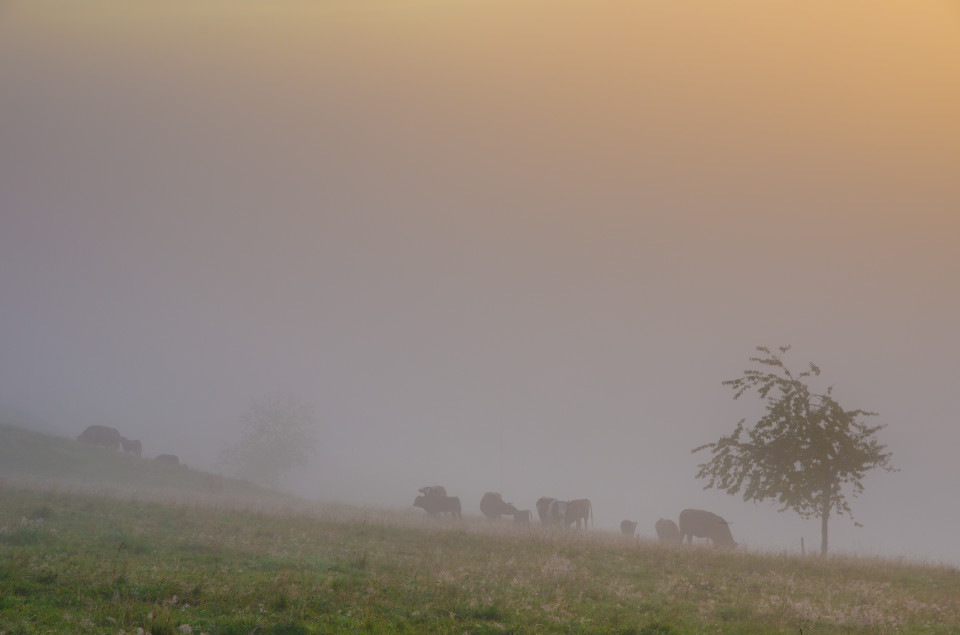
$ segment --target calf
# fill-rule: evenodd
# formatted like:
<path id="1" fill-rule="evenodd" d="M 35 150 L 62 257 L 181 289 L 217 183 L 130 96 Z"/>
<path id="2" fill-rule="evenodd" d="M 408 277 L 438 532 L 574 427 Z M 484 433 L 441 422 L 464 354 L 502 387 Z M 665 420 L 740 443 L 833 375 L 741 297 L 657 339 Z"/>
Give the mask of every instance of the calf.
<path id="1" fill-rule="evenodd" d="M 139 457 L 142 455 L 142 445 L 140 440 L 132 440 L 125 437 L 121 436 L 120 441 L 122 448 L 125 453 L 132 453 Z"/>

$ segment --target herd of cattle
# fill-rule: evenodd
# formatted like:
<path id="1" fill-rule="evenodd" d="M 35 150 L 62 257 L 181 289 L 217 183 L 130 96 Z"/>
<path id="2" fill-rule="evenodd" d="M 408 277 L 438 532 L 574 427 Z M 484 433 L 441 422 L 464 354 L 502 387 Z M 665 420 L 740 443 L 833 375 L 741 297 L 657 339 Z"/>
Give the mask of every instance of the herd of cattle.
<path id="1" fill-rule="evenodd" d="M 708 511 L 693 509 L 684 509 L 679 516 L 679 524 L 670 519 L 661 519 L 656 522 L 655 528 L 659 541 L 680 544 L 686 539 L 691 544 L 694 537 L 709 539 L 715 546 L 732 548 L 737 546 L 730 531 L 729 524 L 721 517 Z M 575 525 L 577 529 L 590 527 L 593 523 L 592 505 L 589 499 L 577 499 L 565 501 L 543 496 L 534 504 L 542 526 L 566 529 Z M 101 425 L 90 425 L 78 437 L 78 441 L 89 444 L 122 451 L 142 456 L 142 442 L 123 437 L 117 429 Z M 423 487 L 413 503 L 414 507 L 422 508 L 431 516 L 446 514 L 457 518 L 461 517 L 461 502 L 457 496 L 448 496 L 445 488 L 439 485 Z M 500 493 L 488 492 L 482 496 L 480 503 L 481 513 L 490 520 L 496 521 L 505 516 L 512 517 L 515 524 L 531 524 L 533 517 L 532 511 L 528 509 L 519 509 L 511 503 L 505 502 Z M 154 460 L 163 464 L 176 465 L 180 463 L 179 458 L 172 454 L 159 454 Z M 625 520 L 621 524 L 621 533 L 633 537 L 636 531 L 637 522 Z"/>
<path id="2" fill-rule="evenodd" d="M 682 544 L 685 540 L 692 544 L 694 537 L 708 539 L 717 547 L 734 548 L 738 545 L 733 539 L 728 523 L 720 516 L 711 512 L 697 509 L 684 509 L 679 516 L 679 524 L 669 519 L 659 519 L 654 526 L 660 542 Z M 535 506 L 542 525 L 546 527 L 567 529 L 575 525 L 577 529 L 593 526 L 592 504 L 587 498 L 564 501 L 548 497 L 541 497 Z M 413 503 L 414 507 L 422 508 L 431 516 L 446 514 L 457 518 L 461 517 L 461 502 L 457 496 L 448 496 L 445 488 L 439 485 L 423 487 Z M 511 516 L 515 524 L 529 524 L 532 520 L 532 510 L 521 510 L 511 503 L 505 502 L 500 493 L 488 492 L 481 497 L 480 511 L 490 521 L 497 521 L 506 516 Z M 625 520 L 621 524 L 621 533 L 634 537 L 638 522 Z"/>
<path id="3" fill-rule="evenodd" d="M 117 450 L 122 449 L 126 453 L 130 453 L 139 457 L 142 456 L 142 444 L 140 440 L 133 440 L 122 436 L 116 428 L 100 425 L 90 425 L 78 437 L 78 441 L 89 444 Z M 181 462 L 175 454 L 160 454 L 155 457 L 156 462 L 172 465 L 177 465 Z"/>

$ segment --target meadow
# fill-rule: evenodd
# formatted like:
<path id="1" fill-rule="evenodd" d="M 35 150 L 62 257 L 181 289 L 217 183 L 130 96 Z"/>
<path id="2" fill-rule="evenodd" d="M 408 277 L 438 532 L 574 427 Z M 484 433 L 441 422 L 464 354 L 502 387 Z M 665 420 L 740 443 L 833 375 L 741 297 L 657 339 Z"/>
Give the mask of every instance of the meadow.
<path id="1" fill-rule="evenodd" d="M 7 463 L 9 450 L 0 442 L 0 633 L 452 633 L 955 633 L 960 631 L 960 572 L 953 567 L 904 561 L 842 557 L 824 558 L 662 545 L 598 531 L 543 531 L 537 522 L 526 528 L 467 515 L 461 520 L 427 518 L 420 510 L 388 511 L 302 501 L 233 482 L 215 496 L 197 487 L 204 473 L 180 466 L 166 482 L 143 460 L 51 438 L 22 437 L 39 448 L 63 443 L 60 452 L 93 452 L 103 462 L 130 463 L 147 472 L 144 482 L 130 474 L 123 485 L 26 474 Z M 0 427 L 0 441 L 10 441 L 9 429 Z"/>

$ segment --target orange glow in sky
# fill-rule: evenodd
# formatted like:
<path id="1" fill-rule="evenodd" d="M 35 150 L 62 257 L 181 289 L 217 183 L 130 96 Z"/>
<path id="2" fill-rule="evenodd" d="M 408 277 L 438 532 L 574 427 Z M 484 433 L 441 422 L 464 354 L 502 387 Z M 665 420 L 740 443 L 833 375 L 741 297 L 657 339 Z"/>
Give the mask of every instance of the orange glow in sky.
<path id="1" fill-rule="evenodd" d="M 733 517 L 762 513 L 729 499 L 703 499 L 688 450 L 714 439 L 742 416 L 719 384 L 739 372 L 753 346 L 793 344 L 799 361 L 817 361 L 854 406 L 879 411 L 901 474 L 857 516 L 878 533 L 894 525 L 885 515 L 894 500 L 903 524 L 926 513 L 914 494 L 960 481 L 955 385 L 960 348 L 960 6 L 955 0 L 873 1 L 298 0 L 11 0 L 0 5 L 0 411 L 26 412 L 61 433 L 72 423 L 143 422 L 130 438 L 204 435 L 176 452 L 193 466 L 209 462 L 248 400 L 273 391 L 296 392 L 330 412 L 329 455 L 302 482 L 332 482 L 330 496 L 384 504 L 429 483 L 493 490 L 483 450 L 495 422 L 510 430 L 503 488 L 515 500 L 583 488 L 609 519 L 635 517 L 613 493 L 623 483 L 675 483 L 677 488 L 632 499 L 654 518 L 679 498 Z M 562 448 L 587 448 L 593 470 L 560 470 L 540 449 L 546 436 Z M 952 523 L 897 533 L 937 547 L 959 563 Z M 742 523 L 745 542 L 777 546 L 764 521 Z M 434 450 L 403 458 L 390 451 L 400 446 Z M 374 464 L 358 469 L 360 445 Z"/>

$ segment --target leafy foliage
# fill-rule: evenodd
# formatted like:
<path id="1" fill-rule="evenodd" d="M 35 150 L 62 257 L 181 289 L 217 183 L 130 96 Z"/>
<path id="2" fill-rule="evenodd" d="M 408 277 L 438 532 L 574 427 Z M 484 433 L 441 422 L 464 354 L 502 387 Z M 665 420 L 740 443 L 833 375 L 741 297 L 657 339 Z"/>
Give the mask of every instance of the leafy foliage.
<path id="1" fill-rule="evenodd" d="M 305 465 L 316 450 L 314 431 L 317 422 L 313 407 L 294 395 L 284 396 L 274 396 L 264 403 L 253 401 L 249 409 L 240 419 L 244 429 L 243 437 L 236 443 L 225 447 L 220 454 L 220 464 L 227 473 L 269 487 L 276 487 L 284 473 L 295 467 Z"/>
<path id="2" fill-rule="evenodd" d="M 852 515 L 846 491 L 857 497 L 863 490 L 863 477 L 873 469 L 894 470 L 890 465 L 891 454 L 875 437 L 884 425 L 868 426 L 862 421 L 877 414 L 859 409 L 845 411 L 833 396 L 832 386 L 822 393 L 812 392 L 808 379 L 821 375 L 819 367 L 812 363 L 802 372 L 795 374 L 783 363 L 782 357 L 791 347 L 783 346 L 773 352 L 765 346 L 756 348 L 763 355 L 749 359 L 762 368 L 746 369 L 740 378 L 722 382 L 735 391 L 734 400 L 753 390 L 766 402 L 766 412 L 751 428 L 746 429 L 742 418 L 732 433 L 715 442 L 696 447 L 693 452 L 710 449 L 713 458 L 699 466 L 697 477 L 707 481 L 705 488 L 717 488 L 733 495 L 741 492 L 745 501 L 774 500 L 781 505 L 780 511 L 793 510 L 804 518 L 820 517 L 823 522 L 822 552 L 826 553 L 826 524 L 831 513 Z"/>

